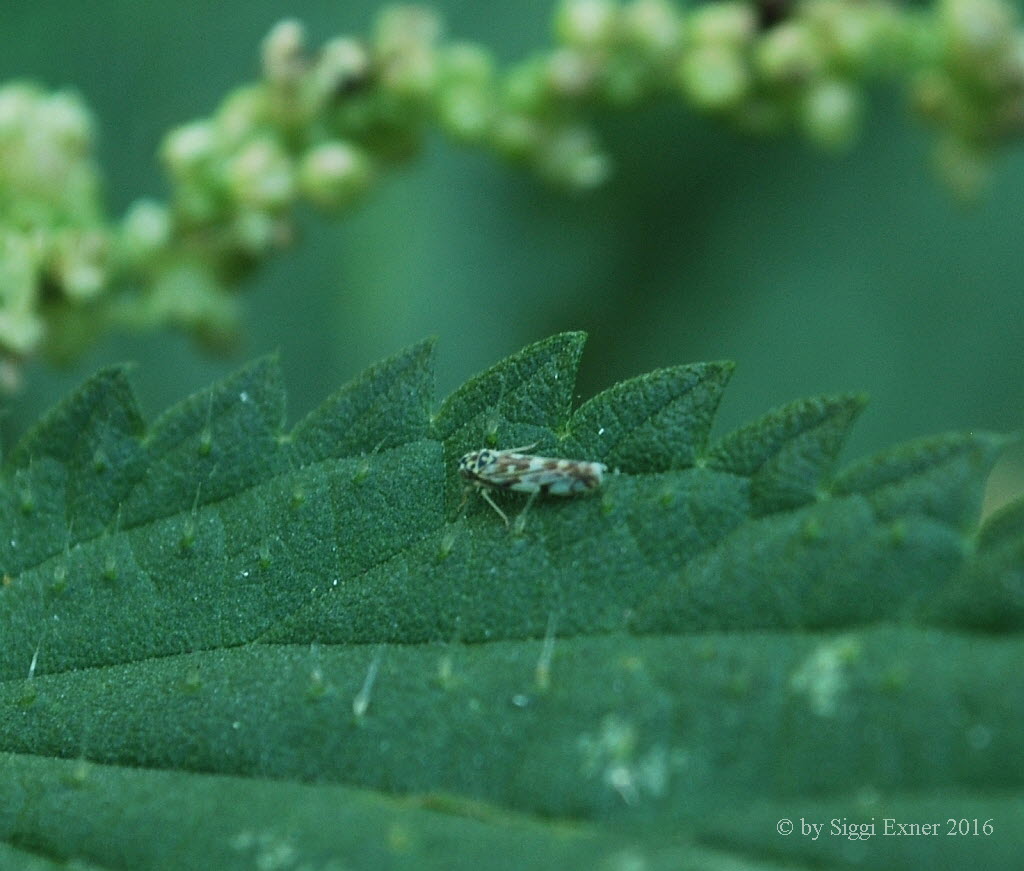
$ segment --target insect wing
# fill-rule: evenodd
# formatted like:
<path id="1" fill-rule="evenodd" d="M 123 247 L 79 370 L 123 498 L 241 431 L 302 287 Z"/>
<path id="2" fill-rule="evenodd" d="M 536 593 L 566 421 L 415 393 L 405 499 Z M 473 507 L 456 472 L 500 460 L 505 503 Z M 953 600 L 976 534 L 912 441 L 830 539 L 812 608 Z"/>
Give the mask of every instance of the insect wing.
<path id="1" fill-rule="evenodd" d="M 498 489 L 506 489 L 524 492 L 532 492 L 540 488 L 531 478 L 537 474 L 536 463 L 538 458 L 506 452 L 494 454 L 493 460 L 478 472 L 479 477 L 485 485 Z"/>
<path id="2" fill-rule="evenodd" d="M 555 495 L 569 495 L 599 488 L 606 468 L 602 463 L 533 456 L 509 451 L 493 451 L 486 449 L 464 455 L 458 464 L 461 476 L 477 486 L 531 493 L 549 493 Z"/>

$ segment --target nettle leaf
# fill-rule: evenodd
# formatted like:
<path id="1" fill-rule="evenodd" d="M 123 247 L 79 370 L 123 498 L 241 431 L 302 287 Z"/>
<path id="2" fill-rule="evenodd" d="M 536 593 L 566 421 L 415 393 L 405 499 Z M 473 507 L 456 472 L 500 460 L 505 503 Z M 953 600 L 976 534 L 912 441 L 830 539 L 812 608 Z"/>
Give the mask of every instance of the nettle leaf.
<path id="1" fill-rule="evenodd" d="M 8 456 L 0 485 L 0 868 L 195 868 L 615 869 L 1012 867 L 1010 850 L 1024 838 L 1024 747 L 1018 737 L 1024 709 L 1024 509 L 1019 502 L 975 530 L 981 486 L 1005 438 L 979 433 L 918 440 L 837 471 L 837 456 L 864 399 L 855 395 L 799 400 L 712 442 L 709 432 L 732 366 L 722 362 L 673 367 L 625 382 L 571 409 L 582 334 L 566 334 L 532 345 L 465 384 L 434 415 L 432 344 L 422 343 L 370 369 L 288 432 L 278 362 L 262 359 L 145 425 L 120 368 L 100 373 L 43 419 Z M 511 529 L 476 495 L 466 501 L 455 463 L 467 450 L 526 446 L 538 454 L 605 462 L 610 469 L 600 492 L 575 499 L 540 498 Z M 938 835 L 884 836 L 884 822 L 938 825 Z M 833 823 L 877 826 L 874 839 L 833 831 Z M 496 493 L 506 513 L 522 510 L 522 494 Z"/>

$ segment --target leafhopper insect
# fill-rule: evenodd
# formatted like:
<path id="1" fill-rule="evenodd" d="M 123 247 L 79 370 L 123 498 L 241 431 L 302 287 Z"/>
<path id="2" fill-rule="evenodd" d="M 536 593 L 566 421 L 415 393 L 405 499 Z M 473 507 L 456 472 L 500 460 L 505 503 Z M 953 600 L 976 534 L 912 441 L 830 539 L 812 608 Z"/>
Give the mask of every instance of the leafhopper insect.
<path id="1" fill-rule="evenodd" d="M 483 449 L 467 453 L 459 460 L 458 469 L 460 476 L 479 491 L 483 497 L 508 525 L 508 517 L 489 495 L 488 490 L 510 490 L 531 494 L 527 509 L 538 494 L 568 496 L 594 490 L 601 486 L 607 467 L 599 462 L 542 457 L 520 452 L 534 447 L 530 445 L 501 451 Z"/>

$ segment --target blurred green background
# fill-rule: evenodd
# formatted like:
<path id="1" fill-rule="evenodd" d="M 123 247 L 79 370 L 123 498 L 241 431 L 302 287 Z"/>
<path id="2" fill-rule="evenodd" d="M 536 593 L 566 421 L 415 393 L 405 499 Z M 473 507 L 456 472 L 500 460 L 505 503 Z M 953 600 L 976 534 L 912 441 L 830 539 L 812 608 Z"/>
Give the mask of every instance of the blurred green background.
<path id="1" fill-rule="evenodd" d="M 972 208 L 959 204 L 930 171 L 931 132 L 909 117 L 901 92 L 874 91 L 862 137 L 849 155 L 822 155 L 796 138 L 768 142 L 746 139 L 674 102 L 607 116 L 598 125 L 617 167 L 611 182 L 596 192 L 572 196 L 548 187 L 524 170 L 432 136 L 421 156 L 383 180 L 354 215 L 332 224 L 313 214 L 302 215 L 300 244 L 262 267 L 244 289 L 245 335 L 234 358 L 209 358 L 179 334 L 112 336 L 66 372 L 32 363 L 21 394 L 4 402 L 3 441 L 6 446 L 75 384 L 108 362 L 137 361 L 133 382 L 148 417 L 257 355 L 280 349 L 293 421 L 368 364 L 430 334 L 439 335 L 438 397 L 512 350 L 557 331 L 584 328 L 591 336 L 578 385 L 581 397 L 655 367 L 706 359 L 734 358 L 740 366 L 722 408 L 718 433 L 791 398 L 866 388 L 873 399 L 846 452 L 847 458 L 911 437 L 949 429 L 1024 429 L 1024 301 L 1021 258 L 1024 147 L 1003 154 L 990 191 Z M 169 128 L 210 112 L 231 88 L 258 75 L 258 44 L 273 23 L 289 15 L 305 21 L 312 46 L 335 34 L 367 32 L 381 4 L 369 2 L 243 2 L 151 4 L 127 0 L 35 3 L 6 0 L 0 42 L 0 79 L 31 77 L 48 86 L 77 88 L 96 115 L 109 210 L 119 216 L 136 197 L 168 194 L 154 153 Z M 447 0 L 433 4 L 444 16 L 449 36 L 483 42 L 506 64 L 547 46 L 554 0 L 517 0 L 499 5 Z M 999 468 L 990 489 L 993 503 L 1021 492 L 1024 452 L 1017 450 Z"/>

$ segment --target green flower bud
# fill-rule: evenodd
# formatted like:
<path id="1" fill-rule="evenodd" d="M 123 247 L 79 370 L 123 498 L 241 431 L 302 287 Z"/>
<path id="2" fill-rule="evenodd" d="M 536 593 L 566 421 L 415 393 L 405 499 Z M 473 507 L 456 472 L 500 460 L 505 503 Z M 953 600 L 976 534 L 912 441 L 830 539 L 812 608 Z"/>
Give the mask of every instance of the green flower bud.
<path id="1" fill-rule="evenodd" d="M 281 209 L 290 203 L 294 195 L 294 182 L 292 162 L 276 141 L 268 137 L 261 137 L 244 146 L 228 163 L 226 173 L 230 189 L 236 200 L 248 207 L 259 210 L 266 209 Z"/>
<path id="2" fill-rule="evenodd" d="M 440 55 L 441 75 L 444 84 L 454 83 L 482 87 L 489 86 L 494 78 L 495 64 L 493 56 L 481 47 L 467 43 L 457 43 L 450 46 Z"/>
<path id="3" fill-rule="evenodd" d="M 756 68 L 769 82 L 784 83 L 803 82 L 818 74 L 824 66 L 825 60 L 820 44 L 806 25 L 798 21 L 788 21 L 780 24 L 768 31 L 758 42 L 755 53 Z"/>
<path id="4" fill-rule="evenodd" d="M 683 91 L 699 108 L 710 111 L 717 111 L 733 108 L 745 98 L 750 88 L 751 78 L 744 62 L 739 53 L 725 46 L 708 45 L 685 54 L 677 70 L 678 81 Z"/>
<path id="5" fill-rule="evenodd" d="M 15 82 L 0 87 L 0 146 L 10 141 L 23 138 L 27 127 L 33 122 L 36 104 L 40 98 L 41 92 L 35 85 L 22 82 Z M 5 168 L 0 166 L 0 173 Z"/>
<path id="6" fill-rule="evenodd" d="M 362 88 L 371 77 L 371 62 L 369 51 L 361 41 L 346 36 L 330 40 L 322 47 L 312 73 L 313 89 L 319 102 L 337 99 Z"/>
<path id="7" fill-rule="evenodd" d="M 121 222 L 118 244 L 120 254 L 130 263 L 141 263 L 166 246 L 170 240 L 172 228 L 170 213 L 164 204 L 151 200 L 144 199 L 133 202 Z"/>
<path id="8" fill-rule="evenodd" d="M 37 86 L 25 83 L 15 83 L 0 88 L 0 188 L 4 193 L 2 208 L 6 219 L 11 225 L 47 228 L 52 225 L 96 223 L 103 211 L 98 196 L 98 179 L 91 158 L 91 118 L 76 96 L 67 93 L 49 94 Z"/>
<path id="9" fill-rule="evenodd" d="M 268 113 L 267 90 L 261 85 L 250 85 L 237 88 L 222 102 L 216 113 L 212 134 L 219 150 L 231 151 L 252 138 L 259 128 L 267 123 Z"/>
<path id="10" fill-rule="evenodd" d="M 682 35 L 682 21 L 674 6 L 665 0 L 634 0 L 623 9 L 621 14 L 623 34 L 629 43 L 652 55 L 659 56 L 671 55 L 678 48 Z"/>
<path id="11" fill-rule="evenodd" d="M 441 20 L 434 11 L 422 6 L 403 5 L 385 8 L 377 17 L 374 35 L 374 44 L 377 51 L 386 58 L 393 54 L 402 53 L 412 48 L 433 48 L 440 38 L 442 31 Z"/>
<path id="12" fill-rule="evenodd" d="M 208 225 L 223 219 L 228 205 L 225 201 L 223 194 L 210 184 L 201 180 L 186 179 L 178 183 L 174 193 L 174 210 L 177 221 L 185 227 Z"/>
<path id="13" fill-rule="evenodd" d="M 26 234 L 0 231 L 0 348 L 9 353 L 23 355 L 33 351 L 43 335 L 43 323 L 36 312 L 38 287 L 38 276 L 40 252 L 38 242 Z"/>
<path id="14" fill-rule="evenodd" d="M 439 120 L 453 137 L 463 142 L 478 143 L 486 138 L 495 115 L 495 102 L 493 90 L 494 64 L 492 56 L 478 47 L 463 43 L 451 46 L 440 55 L 441 68 L 439 85 L 435 98 Z"/>
<path id="15" fill-rule="evenodd" d="M 842 0 L 819 0 L 802 7 L 803 16 L 825 47 L 826 52 L 835 65 L 847 70 L 862 71 L 887 52 L 894 21 L 892 8 L 877 3 L 867 4 L 851 4 Z"/>
<path id="16" fill-rule="evenodd" d="M 437 59 L 433 51 L 417 50 L 395 57 L 382 69 L 381 82 L 390 92 L 400 97 L 421 98 L 429 95 L 433 89 L 437 78 Z"/>
<path id="17" fill-rule="evenodd" d="M 810 139 L 821 146 L 829 148 L 839 148 L 849 145 L 858 130 L 861 111 L 861 103 L 858 92 L 848 83 L 837 80 L 824 80 L 814 84 L 804 96 L 801 107 L 800 118 L 803 128 Z"/>
<path id="18" fill-rule="evenodd" d="M 507 108 L 514 112 L 522 112 L 530 114 L 540 114 L 551 101 L 552 93 L 548 76 L 548 66 L 544 58 L 537 57 L 518 64 L 509 71 L 504 80 L 504 97 Z"/>
<path id="19" fill-rule="evenodd" d="M 558 39 L 567 45 L 583 49 L 593 49 L 606 47 L 614 41 L 617 30 L 618 9 L 614 0 L 563 0 L 556 11 L 554 20 L 555 34 Z"/>
<path id="20" fill-rule="evenodd" d="M 582 127 L 568 126 L 551 131 L 546 140 L 542 140 L 538 161 L 542 172 L 552 180 L 578 190 L 592 189 L 603 183 L 610 174 L 611 166 L 608 157 L 598 149 L 589 130 Z"/>
<path id="21" fill-rule="evenodd" d="M 1017 24 L 1015 10 L 1000 0 L 943 0 L 940 6 L 941 21 L 953 52 L 965 59 L 987 60 L 994 57 L 1009 47 Z"/>
<path id="22" fill-rule="evenodd" d="M 723 2 L 703 6 L 697 9 L 691 14 L 687 31 L 688 42 L 695 47 L 712 46 L 739 48 L 750 43 L 757 31 L 757 20 L 752 4 L 737 2 Z"/>
<path id="23" fill-rule="evenodd" d="M 397 6 L 386 9 L 378 18 L 374 42 L 375 51 L 380 63 L 382 84 L 390 91 L 400 96 L 417 98 L 427 96 L 432 91 L 438 76 L 438 62 L 436 45 L 441 33 L 440 19 L 431 11 L 423 7 Z"/>
<path id="24" fill-rule="evenodd" d="M 275 85 L 294 85 L 302 76 L 306 68 L 305 55 L 306 34 L 302 23 L 295 19 L 285 19 L 274 25 L 262 42 L 262 63 L 264 76 L 267 81 Z"/>
<path id="25" fill-rule="evenodd" d="M 298 176 L 300 189 L 304 196 L 317 205 L 326 209 L 337 209 L 346 206 L 366 191 L 372 178 L 370 162 L 364 151 L 349 143 L 340 141 L 332 141 L 309 149 L 301 160 Z"/>
<path id="26" fill-rule="evenodd" d="M 174 176 L 185 177 L 194 175 L 200 167 L 214 155 L 216 148 L 216 137 L 213 125 L 207 121 L 195 121 L 172 130 L 165 137 L 160 150 L 161 159 Z"/>
<path id="27" fill-rule="evenodd" d="M 555 50 L 547 60 L 547 79 L 552 90 L 560 96 L 579 98 L 591 93 L 597 81 L 599 66 L 594 58 L 575 49 L 569 48 Z"/>
<path id="28" fill-rule="evenodd" d="M 41 318 L 32 312 L 11 310 L 6 307 L 0 307 L 0 347 L 6 351 L 18 355 L 26 355 L 34 350 L 42 338 L 44 330 Z"/>
<path id="29" fill-rule="evenodd" d="M 289 235 L 282 226 L 280 220 L 267 212 L 250 208 L 243 208 L 234 216 L 231 226 L 231 236 L 235 247 L 253 256 L 262 256 L 272 249 L 283 247 Z"/>
<path id="30" fill-rule="evenodd" d="M 469 85 L 455 85 L 443 88 L 437 96 L 437 108 L 439 120 L 455 139 L 468 143 L 478 143 L 485 139 L 490 129 L 494 115 L 493 99 L 489 90 Z"/>
<path id="31" fill-rule="evenodd" d="M 64 231 L 57 236 L 51 268 L 65 295 L 74 301 L 85 301 L 96 297 L 103 288 L 107 280 L 105 264 L 107 249 L 107 236 L 99 231 L 75 231 Z"/>
<path id="32" fill-rule="evenodd" d="M 67 92 L 58 92 L 40 100 L 36 117 L 36 124 L 46 133 L 47 137 L 59 145 L 61 149 L 80 157 L 91 150 L 93 139 L 93 119 L 87 108 L 77 96 Z"/>

